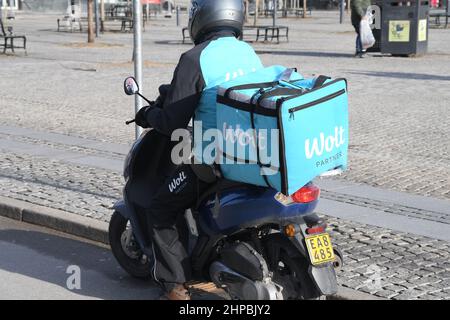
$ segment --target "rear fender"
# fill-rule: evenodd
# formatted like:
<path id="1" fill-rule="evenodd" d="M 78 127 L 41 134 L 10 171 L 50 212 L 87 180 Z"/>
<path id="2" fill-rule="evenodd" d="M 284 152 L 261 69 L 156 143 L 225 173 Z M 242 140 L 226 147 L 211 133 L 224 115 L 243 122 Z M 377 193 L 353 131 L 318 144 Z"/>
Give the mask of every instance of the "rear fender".
<path id="1" fill-rule="evenodd" d="M 337 293 L 337 280 L 333 264 L 332 263 L 328 263 L 324 265 L 319 267 L 311 265 L 308 270 L 309 275 L 316 285 L 320 292 L 324 295 L 333 295 Z M 295 237 L 289 238 L 291 242 L 296 248 L 304 257 L 307 261 L 311 261 L 306 247 L 304 243 L 304 237 L 302 233 L 297 233 Z"/>
<path id="2" fill-rule="evenodd" d="M 312 278 L 323 295 L 327 295 L 327 296 L 336 294 L 338 289 L 337 280 L 334 268 L 332 263 L 328 263 L 321 267 L 316 267 L 311 265 L 309 269 L 309 273 Z"/>

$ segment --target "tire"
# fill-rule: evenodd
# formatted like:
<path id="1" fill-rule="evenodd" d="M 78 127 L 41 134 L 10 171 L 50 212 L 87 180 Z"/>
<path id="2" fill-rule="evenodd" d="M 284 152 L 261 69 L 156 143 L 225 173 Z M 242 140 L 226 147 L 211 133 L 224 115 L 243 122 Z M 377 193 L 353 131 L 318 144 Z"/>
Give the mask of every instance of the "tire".
<path id="1" fill-rule="evenodd" d="M 323 300 L 327 298 L 321 294 L 310 275 L 308 271 L 310 265 L 309 260 L 300 253 L 290 241 L 283 234 L 277 233 L 266 236 L 263 240 L 264 246 L 268 255 L 266 258 L 268 263 L 269 268 L 273 273 L 273 281 L 283 287 L 283 298 L 286 300 Z"/>
<path id="2" fill-rule="evenodd" d="M 126 250 L 122 244 L 122 237 L 127 228 L 128 220 L 115 210 L 109 224 L 109 240 L 112 252 L 120 266 L 129 274 L 133 277 L 141 279 L 150 279 L 152 272 L 152 267 L 150 259 L 143 255 L 142 251 L 135 245 L 135 250 L 131 251 L 127 254 Z M 137 256 L 135 258 L 130 257 L 130 253 Z"/>

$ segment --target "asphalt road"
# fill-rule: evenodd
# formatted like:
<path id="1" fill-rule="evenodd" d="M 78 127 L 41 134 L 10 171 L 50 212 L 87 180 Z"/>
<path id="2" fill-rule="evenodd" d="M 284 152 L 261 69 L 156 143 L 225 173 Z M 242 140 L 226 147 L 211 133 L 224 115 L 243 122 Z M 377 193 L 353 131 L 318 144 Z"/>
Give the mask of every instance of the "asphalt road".
<path id="1" fill-rule="evenodd" d="M 154 299 L 159 297 L 160 291 L 152 282 L 134 279 L 129 276 L 121 269 L 108 249 L 75 237 L 71 237 L 58 232 L 0 217 L 0 299 L 18 299 L 22 300 L 39 299 Z"/>

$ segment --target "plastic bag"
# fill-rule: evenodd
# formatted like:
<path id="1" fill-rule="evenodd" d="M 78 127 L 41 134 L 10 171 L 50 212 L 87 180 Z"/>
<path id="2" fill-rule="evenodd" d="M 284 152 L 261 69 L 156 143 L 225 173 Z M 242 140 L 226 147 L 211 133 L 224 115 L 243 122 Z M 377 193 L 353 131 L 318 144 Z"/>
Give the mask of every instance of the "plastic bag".
<path id="1" fill-rule="evenodd" d="M 375 44 L 375 39 L 372 32 L 370 25 L 372 21 L 373 17 L 372 13 L 368 11 L 366 14 L 366 19 L 362 19 L 360 23 L 360 38 L 363 49 L 367 49 L 371 47 Z"/>

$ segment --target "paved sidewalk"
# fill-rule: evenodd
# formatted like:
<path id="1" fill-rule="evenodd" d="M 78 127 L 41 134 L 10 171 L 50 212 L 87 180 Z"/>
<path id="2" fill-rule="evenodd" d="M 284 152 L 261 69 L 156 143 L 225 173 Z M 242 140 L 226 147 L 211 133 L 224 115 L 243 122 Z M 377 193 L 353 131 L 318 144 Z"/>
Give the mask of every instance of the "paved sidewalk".
<path id="1" fill-rule="evenodd" d="M 350 25 L 337 25 L 338 13 L 317 12 L 309 20 L 279 20 L 291 26 L 291 42 L 278 45 L 254 44 L 266 64 L 296 65 L 304 75 L 322 74 L 347 77 L 350 85 L 351 119 L 350 170 L 338 179 L 318 181 L 323 191 L 319 212 L 328 215 L 335 243 L 344 251 L 346 263 L 338 278 L 342 285 L 382 297 L 398 299 L 450 299 L 450 145 L 447 138 L 450 128 L 448 113 L 450 61 L 450 30 L 430 30 L 430 54 L 421 58 L 409 59 L 375 56 L 364 59 L 352 58 L 354 36 Z M 17 18 L 17 29 L 29 37 L 30 47 L 28 56 L 0 56 L 0 195 L 106 222 L 110 218 L 112 204 L 121 197 L 123 160 L 133 138 L 134 128 L 125 126 L 124 121 L 133 117 L 133 99 L 122 93 L 122 80 L 132 72 L 130 34 L 104 34 L 95 46 L 84 46 L 85 34 L 56 33 L 55 28 L 57 16 L 24 15 Z M 144 91 L 151 97 L 160 83 L 169 81 L 179 55 L 190 46 L 180 44 L 181 33 L 172 20 L 151 21 L 144 37 L 145 75 Z"/>

